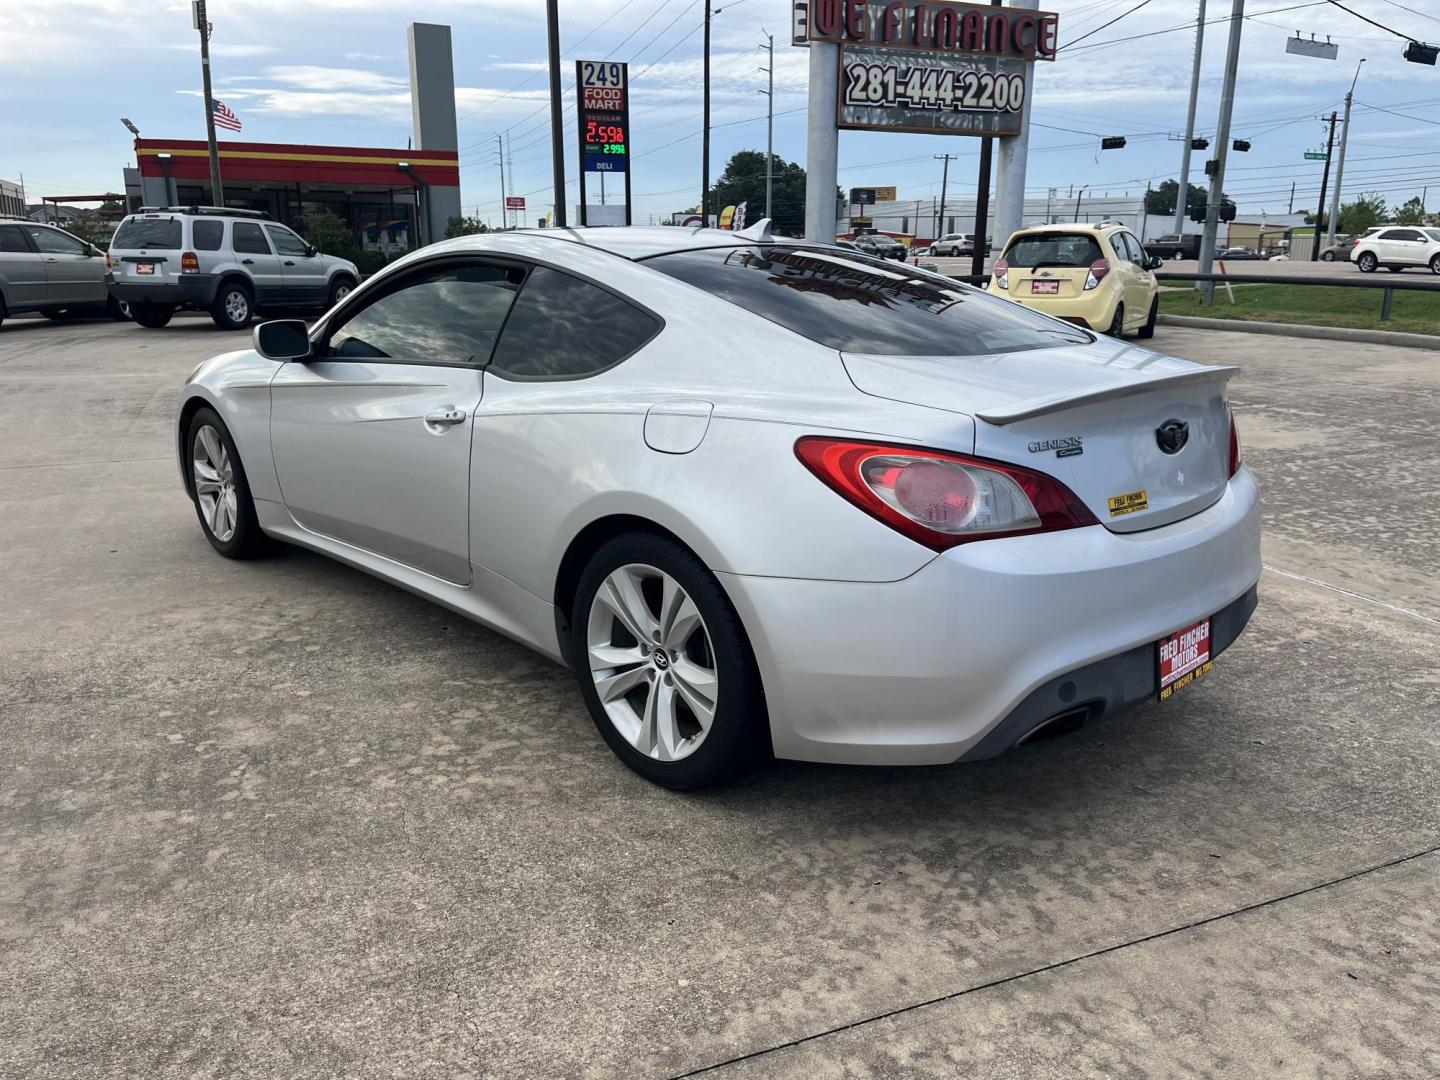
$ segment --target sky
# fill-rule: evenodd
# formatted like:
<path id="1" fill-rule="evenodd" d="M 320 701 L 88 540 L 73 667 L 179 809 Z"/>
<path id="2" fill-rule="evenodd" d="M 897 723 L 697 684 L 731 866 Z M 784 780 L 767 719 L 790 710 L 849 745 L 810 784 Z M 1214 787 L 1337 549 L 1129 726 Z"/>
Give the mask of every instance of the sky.
<path id="1" fill-rule="evenodd" d="M 452 26 L 464 210 L 498 223 L 501 194 L 495 134 L 509 138 L 511 193 L 527 195 L 531 218 L 551 204 L 544 1 L 538 0 L 210 0 L 215 94 L 242 118 L 243 134 L 220 133 L 221 140 L 403 147 L 411 133 L 405 32 L 411 20 Z M 1295 209 L 1314 208 L 1323 163 L 1304 161 L 1303 152 L 1324 147 L 1322 116 L 1340 107 L 1361 58 L 1345 177 L 1346 195 L 1377 190 L 1395 205 L 1430 186 L 1428 207 L 1440 210 L 1440 70 L 1403 61 L 1404 41 L 1322 0 L 1247 0 L 1232 136 L 1251 140 L 1251 152 L 1231 155 L 1226 189 L 1245 214 L 1286 213 L 1295 184 Z M 169 0 L 4 0 L 0 19 L 0 178 L 25 181 L 28 197 L 114 191 L 134 153 L 120 117 L 131 117 L 146 137 L 204 138 L 198 47 L 188 2 Z M 1041 0 L 1060 15 L 1060 56 L 1037 66 L 1027 194 L 1087 185 L 1098 194 L 1136 193 L 1177 174 L 1188 99 L 1197 0 Z M 700 185 L 701 49 L 704 0 L 560 0 L 562 69 L 570 86 L 574 59 L 623 59 L 631 64 L 634 218 L 639 223 L 696 205 Z M 737 149 L 765 149 L 765 32 L 775 33 L 775 152 L 804 164 L 808 49 L 791 47 L 789 0 L 712 0 L 712 180 Z M 941 166 L 933 155 L 951 153 L 949 197 L 974 196 L 979 142 L 967 137 L 843 131 L 839 140 L 841 186 L 895 185 L 902 199 L 928 199 L 939 193 Z M 1209 0 L 1197 132 L 1211 135 L 1216 124 L 1232 0 Z M 1346 6 L 1409 37 L 1440 42 L 1440 0 L 1345 0 Z M 1285 40 L 1299 30 L 1339 44 L 1336 62 L 1285 54 Z M 573 90 L 566 93 L 567 177 L 574 178 Z M 1126 149 L 1099 151 L 1100 135 L 1126 135 Z"/>

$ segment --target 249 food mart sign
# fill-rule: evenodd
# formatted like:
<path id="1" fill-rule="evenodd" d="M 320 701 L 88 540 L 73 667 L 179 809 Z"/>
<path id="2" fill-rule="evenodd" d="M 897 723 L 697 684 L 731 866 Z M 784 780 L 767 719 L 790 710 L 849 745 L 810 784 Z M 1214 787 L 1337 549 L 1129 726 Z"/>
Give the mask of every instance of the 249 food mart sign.
<path id="1" fill-rule="evenodd" d="M 807 39 L 842 45 L 836 121 L 841 128 L 987 136 L 1017 134 L 1028 87 L 1026 62 L 1057 58 L 1058 13 L 944 2 L 849 0 L 803 0 Z"/>

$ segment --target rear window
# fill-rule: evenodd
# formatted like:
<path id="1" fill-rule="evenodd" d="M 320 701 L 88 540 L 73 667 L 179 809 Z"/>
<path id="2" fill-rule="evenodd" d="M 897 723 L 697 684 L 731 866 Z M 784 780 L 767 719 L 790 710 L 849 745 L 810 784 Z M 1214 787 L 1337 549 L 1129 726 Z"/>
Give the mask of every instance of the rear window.
<path id="1" fill-rule="evenodd" d="M 219 250 L 222 243 L 224 228 L 224 222 L 217 220 L 197 220 L 192 223 L 192 237 L 193 245 L 197 250 L 214 251 Z"/>
<path id="2" fill-rule="evenodd" d="M 1030 350 L 1059 344 L 1089 342 L 1091 337 L 1003 299 L 893 262 L 884 263 L 840 250 L 780 246 L 714 249 L 675 253 L 648 259 L 646 265 L 686 282 L 827 347 L 842 351 L 887 355 L 970 355 Z"/>
<path id="3" fill-rule="evenodd" d="M 182 244 L 182 229 L 180 219 L 131 218 L 123 222 L 117 231 L 111 243 L 111 249 L 155 249 L 178 250 Z"/>
<path id="4" fill-rule="evenodd" d="M 1004 258 L 1008 265 L 1019 268 L 1052 267 L 1087 267 L 1105 257 L 1094 236 L 1081 234 L 1051 234 L 1023 235 L 1015 240 L 1005 253 Z"/>

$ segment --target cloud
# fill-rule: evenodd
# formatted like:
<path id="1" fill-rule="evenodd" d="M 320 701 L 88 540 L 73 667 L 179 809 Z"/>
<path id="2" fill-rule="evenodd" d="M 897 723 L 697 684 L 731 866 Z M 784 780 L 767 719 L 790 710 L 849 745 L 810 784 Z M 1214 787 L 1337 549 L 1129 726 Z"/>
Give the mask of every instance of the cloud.
<path id="1" fill-rule="evenodd" d="M 276 47 L 256 44 L 233 44 L 212 41 L 210 48 L 211 55 L 217 58 L 248 58 L 273 54 L 279 51 Z M 167 50 L 198 54 L 198 36 L 196 41 L 163 45 Z"/>

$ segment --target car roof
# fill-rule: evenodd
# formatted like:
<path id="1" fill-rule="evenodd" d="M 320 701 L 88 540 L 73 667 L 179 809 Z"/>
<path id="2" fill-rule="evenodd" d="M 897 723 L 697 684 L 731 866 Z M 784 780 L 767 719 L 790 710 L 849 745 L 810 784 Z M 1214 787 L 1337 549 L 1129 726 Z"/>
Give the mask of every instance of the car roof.
<path id="1" fill-rule="evenodd" d="M 1097 223 L 1053 223 L 1022 227 L 1016 233 L 1073 233 L 1077 231 L 1090 231 L 1099 232 L 1128 229 L 1123 223 L 1108 221 Z"/>
<path id="2" fill-rule="evenodd" d="M 757 243 L 809 243 L 805 240 L 762 236 L 757 225 L 755 236 L 748 230 L 740 232 L 684 226 L 622 226 L 618 227 L 556 228 L 538 230 L 516 230 L 471 235 L 446 241 L 442 245 L 448 250 L 502 250 L 507 247 L 506 237 L 535 239 L 584 246 L 636 261 L 663 254 L 699 249 L 752 246 Z"/>

